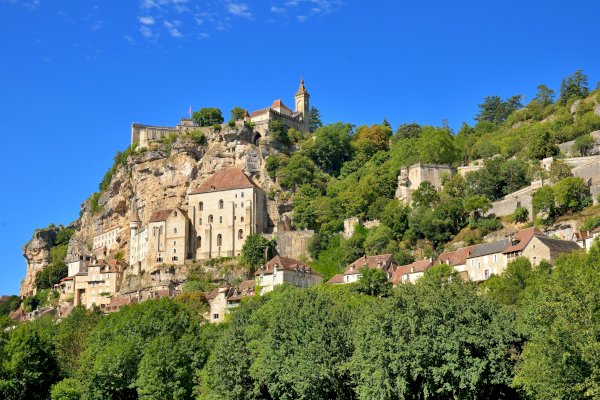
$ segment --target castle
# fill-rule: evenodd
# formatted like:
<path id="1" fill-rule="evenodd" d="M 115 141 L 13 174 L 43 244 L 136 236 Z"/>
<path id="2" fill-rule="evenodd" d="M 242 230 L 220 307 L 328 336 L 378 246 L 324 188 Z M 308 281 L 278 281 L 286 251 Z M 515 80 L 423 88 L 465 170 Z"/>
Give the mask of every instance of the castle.
<path id="1" fill-rule="evenodd" d="M 295 103 L 295 107 L 294 111 L 285 105 L 281 99 L 275 100 L 270 106 L 254 111 L 250 113 L 246 112 L 243 122 L 252 125 L 254 134 L 253 141 L 255 143 L 261 138 L 269 135 L 269 125 L 271 121 L 276 120 L 280 121 L 289 128 L 293 128 L 305 133 L 309 131 L 310 109 L 310 96 L 304 84 L 304 79 L 302 78 L 298 89 L 294 97 Z M 206 131 L 207 134 L 214 127 L 201 127 L 195 124 L 191 118 L 181 118 L 179 124 L 173 127 L 149 125 L 133 123 L 131 129 L 131 144 L 138 143 L 139 147 L 147 147 L 150 142 L 158 141 L 173 134 L 179 134 L 185 132 L 196 130 Z"/>

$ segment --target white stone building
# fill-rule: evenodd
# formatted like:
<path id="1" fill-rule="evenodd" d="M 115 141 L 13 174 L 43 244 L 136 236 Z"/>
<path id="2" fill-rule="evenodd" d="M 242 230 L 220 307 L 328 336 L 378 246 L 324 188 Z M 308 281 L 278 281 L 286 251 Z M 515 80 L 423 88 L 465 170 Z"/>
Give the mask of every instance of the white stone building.
<path id="1" fill-rule="evenodd" d="M 284 257 L 278 255 L 273 258 L 255 272 L 256 282 L 260 289 L 261 295 L 268 292 L 272 291 L 274 287 L 285 283 L 297 287 L 307 288 L 318 284 L 322 282 L 323 276 L 300 261 Z"/>

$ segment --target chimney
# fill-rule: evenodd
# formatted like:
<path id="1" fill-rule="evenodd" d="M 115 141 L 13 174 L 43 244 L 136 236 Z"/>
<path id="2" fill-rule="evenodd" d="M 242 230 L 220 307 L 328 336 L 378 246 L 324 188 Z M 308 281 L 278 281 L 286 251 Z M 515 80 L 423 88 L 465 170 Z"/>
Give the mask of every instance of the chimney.
<path id="1" fill-rule="evenodd" d="M 411 273 L 414 273 L 414 266 L 411 266 L 411 270 L 410 268 Z"/>

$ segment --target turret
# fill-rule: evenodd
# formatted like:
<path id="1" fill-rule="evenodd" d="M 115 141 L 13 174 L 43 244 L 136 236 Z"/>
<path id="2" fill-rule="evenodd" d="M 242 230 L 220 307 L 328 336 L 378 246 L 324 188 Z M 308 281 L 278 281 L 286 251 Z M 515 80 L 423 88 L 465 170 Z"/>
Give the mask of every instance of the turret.
<path id="1" fill-rule="evenodd" d="M 295 111 L 302 113 L 302 118 L 304 122 L 305 130 L 308 131 L 308 126 L 310 115 L 310 107 L 309 100 L 310 96 L 304 84 L 304 80 L 302 77 L 299 88 L 295 96 Z"/>

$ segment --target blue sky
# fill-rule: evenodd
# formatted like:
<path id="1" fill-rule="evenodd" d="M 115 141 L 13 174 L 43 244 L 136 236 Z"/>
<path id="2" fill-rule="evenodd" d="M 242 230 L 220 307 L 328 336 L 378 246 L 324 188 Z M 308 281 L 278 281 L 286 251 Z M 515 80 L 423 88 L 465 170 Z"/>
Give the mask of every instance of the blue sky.
<path id="1" fill-rule="evenodd" d="M 600 79 L 599 29 L 596 20 L 600 10 L 598 1 L 435 1 L 265 0 L 101 0 L 0 0 L 0 135 L 3 151 L 0 160 L 3 187 L 0 199 L 0 294 L 17 292 L 26 267 L 20 248 L 29 240 L 35 228 L 54 223 L 68 224 L 77 217 L 81 203 L 95 190 L 116 152 L 129 144 L 131 122 L 172 125 L 192 107 L 215 106 L 227 113 L 236 105 L 252 110 L 266 106 L 279 97 L 290 106 L 302 73 L 313 104 L 321 110 L 324 122 L 345 121 L 359 125 L 377 123 L 385 117 L 395 126 L 406 121 L 440 125 L 444 118 L 457 130 L 463 120 L 470 122 L 484 96 L 523 94 L 527 101 L 535 95 L 535 87 L 542 82 L 557 90 L 562 78 L 581 68 L 589 75 L 591 87 Z"/>

